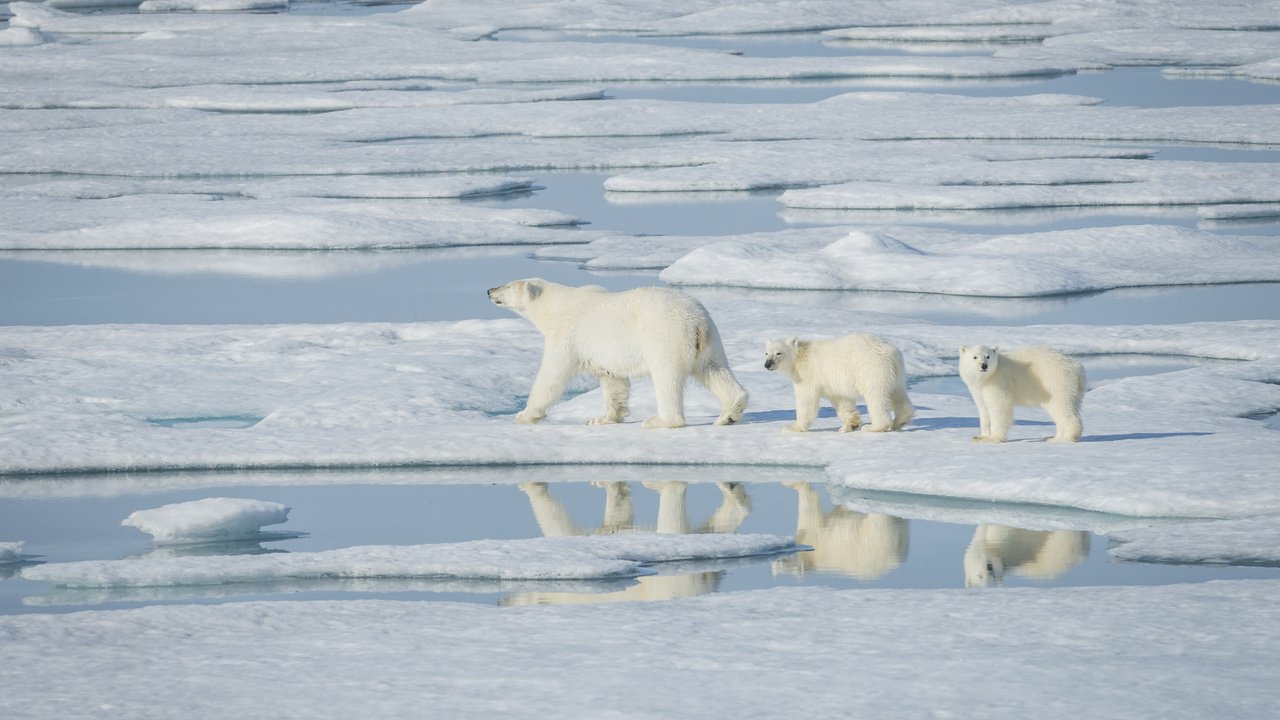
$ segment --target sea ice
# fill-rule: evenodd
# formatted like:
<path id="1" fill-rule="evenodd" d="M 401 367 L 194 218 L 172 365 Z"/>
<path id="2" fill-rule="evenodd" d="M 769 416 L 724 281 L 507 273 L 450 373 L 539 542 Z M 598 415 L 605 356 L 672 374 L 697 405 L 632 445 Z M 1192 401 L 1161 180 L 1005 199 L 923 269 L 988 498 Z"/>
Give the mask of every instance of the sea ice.
<path id="1" fill-rule="evenodd" d="M 5 638 L 0 711 L 13 720 L 109 714 L 145 720 L 171 718 L 176 707 L 190 720 L 255 716 L 267 697 L 288 718 L 359 715 L 415 716 L 430 696 L 432 713 L 453 718 L 588 718 L 608 714 L 661 717 L 870 717 L 892 719 L 950 715 L 979 702 L 983 718 L 1067 720 L 1083 717 L 1204 718 L 1229 713 L 1242 718 L 1268 717 L 1276 705 L 1273 669 L 1280 660 L 1280 609 L 1274 601 L 1280 581 L 1258 580 L 1155 587 L 1007 588 L 1000 591 L 795 588 L 727 593 L 657 604 L 492 608 L 472 604 L 374 601 L 255 602 L 0 617 L 0 636 Z M 965 690 L 980 687 L 992 701 L 973 701 Z M 459 692 L 480 683 L 488 692 Z M 638 683 L 662 692 L 635 692 Z M 109 699 L 111 711 L 95 710 Z M 47 679 L 59 678 L 53 693 Z"/>
<path id="2" fill-rule="evenodd" d="M 121 525 L 133 527 L 153 536 L 154 541 L 159 544 L 193 543 L 250 539 L 262 536 L 262 526 L 285 523 L 291 508 L 280 503 L 240 498 L 206 498 L 200 500 L 166 505 L 161 507 L 135 511 L 122 521 Z"/>
<path id="3" fill-rule="evenodd" d="M 996 297 L 1018 297 L 1095 291 L 1122 287 L 1280 280 L 1280 249 L 1271 237 L 1227 236 L 1177 227 L 1135 225 L 1025 234 L 978 235 L 923 228 L 888 228 L 873 232 L 855 230 L 832 241 L 833 229 L 768 233 L 726 239 L 694 250 L 660 273 L 663 280 L 678 285 L 725 285 L 760 288 L 896 291 Z"/>
<path id="4" fill-rule="evenodd" d="M 640 576 L 650 572 L 645 565 L 680 560 L 730 558 L 804 550 L 793 539 L 770 535 L 706 534 L 682 535 L 639 533 L 588 537 L 579 536 L 501 540 L 485 540 L 433 545 L 401 546 L 363 546 L 325 551 L 236 556 L 191 556 L 55 563 L 25 569 L 23 577 L 71 588 L 149 587 L 251 583 L 309 579 L 446 578 L 510 580 L 585 580 Z"/>
<path id="5" fill-rule="evenodd" d="M 753 399 L 741 426 L 708 427 L 719 410 L 711 394 L 691 388 L 686 401 L 691 427 L 677 431 L 646 431 L 633 421 L 606 428 L 584 426 L 599 413 L 601 397 L 593 382 L 577 381 L 572 389 L 580 394 L 554 406 L 544 423 L 530 427 L 512 422 L 539 362 L 541 339 L 529 324 L 517 319 L 396 325 L 7 327 L 0 329 L 0 381 L 8 390 L 0 402 L 0 473 L 303 466 L 637 463 L 793 465 L 824 470 L 831 482 L 894 492 L 1055 505 L 1129 516 L 1241 517 L 1280 509 L 1273 468 L 1280 458 L 1274 430 L 1249 417 L 1280 408 L 1280 322 L 1264 321 L 1135 326 L 972 327 L 931 325 L 828 307 L 729 301 L 706 302 L 725 339 L 729 359 Z M 780 431 L 795 411 L 790 383 L 765 371 L 760 358 L 763 338 L 782 335 L 820 336 L 857 330 L 875 332 L 902 348 L 912 378 L 954 375 L 957 346 L 1047 344 L 1074 355 L 1117 354 L 1206 357 L 1246 362 L 1206 364 L 1174 372 L 1095 383 L 1084 402 L 1085 440 L 1063 447 L 1028 441 L 1045 436 L 1035 414 L 1021 415 L 1010 443 L 995 448 L 972 445 L 977 413 L 968 397 L 913 393 L 919 414 L 906 433 L 843 435 L 822 425 L 802 439 Z M 240 429 L 181 429 L 156 426 L 146 418 L 243 416 L 264 418 L 252 427 Z M 654 414 L 647 382 L 637 382 L 632 398 L 633 418 Z"/>
<path id="6" fill-rule="evenodd" d="M 1117 559 L 1134 562 L 1143 562 L 1250 565 L 1280 565 L 1280 518 L 1273 516 L 1263 516 L 1254 518 L 1178 524 L 1128 530 L 1112 535 L 1117 544 L 1110 548 L 1109 554 Z"/>

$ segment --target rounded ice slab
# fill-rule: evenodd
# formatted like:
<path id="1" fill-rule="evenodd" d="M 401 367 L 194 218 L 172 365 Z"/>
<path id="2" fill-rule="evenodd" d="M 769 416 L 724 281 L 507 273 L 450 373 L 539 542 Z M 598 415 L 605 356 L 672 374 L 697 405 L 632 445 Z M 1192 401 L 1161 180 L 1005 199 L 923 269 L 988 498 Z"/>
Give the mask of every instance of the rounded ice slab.
<path id="1" fill-rule="evenodd" d="M 122 525 L 134 527 L 153 536 L 157 544 L 173 544 L 229 541 L 261 538 L 263 526 L 286 522 L 291 508 L 280 503 L 247 499 L 221 498 L 207 498 L 201 500 L 172 504 L 156 508 L 136 511 L 122 521 Z"/>

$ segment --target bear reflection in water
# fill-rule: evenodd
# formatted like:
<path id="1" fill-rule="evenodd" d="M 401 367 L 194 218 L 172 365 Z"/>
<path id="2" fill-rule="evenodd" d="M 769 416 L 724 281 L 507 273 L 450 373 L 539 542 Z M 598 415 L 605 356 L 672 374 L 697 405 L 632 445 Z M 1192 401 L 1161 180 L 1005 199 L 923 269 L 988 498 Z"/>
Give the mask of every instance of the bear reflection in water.
<path id="1" fill-rule="evenodd" d="M 1047 531 L 1026 530 L 999 525 L 978 525 L 964 556 L 965 587 L 988 587 L 1002 584 L 1007 573 L 1039 580 L 1051 580 L 1082 563 L 1089 551 L 1089 536 L 1088 532 L 1067 530 Z"/>
<path id="2" fill-rule="evenodd" d="M 798 498 L 796 542 L 814 548 L 811 552 L 797 553 L 773 562 L 773 573 L 802 575 L 810 571 L 834 573 L 862 580 L 875 579 L 899 567 L 906 558 L 908 550 L 908 522 L 900 518 L 881 514 L 865 514 L 838 505 L 824 512 L 820 493 L 807 482 L 794 482 L 785 484 L 796 491 Z"/>
<path id="3" fill-rule="evenodd" d="M 783 483 L 797 494 L 796 543 L 813 548 L 771 561 L 772 574 L 802 576 L 812 572 L 871 582 L 892 572 L 906 561 L 909 548 L 909 521 L 892 515 L 859 512 L 838 504 L 826 510 L 821 490 L 808 482 Z M 672 534 L 736 532 L 751 513 L 752 505 L 744 483 L 719 482 L 720 504 L 708 518 L 696 525 L 690 520 L 686 500 L 688 483 L 681 481 L 644 482 L 642 486 L 658 495 L 658 508 L 654 525 L 637 523 L 630 482 L 612 481 L 592 483 L 606 492 L 602 520 L 597 527 L 583 527 L 575 523 L 565 505 L 554 497 L 547 483 L 524 483 L 519 486 L 528 498 L 536 521 L 543 536 L 600 535 L 629 532 L 652 532 Z M 1070 530 L 1038 531 L 991 524 L 978 525 L 963 557 L 965 587 L 1002 586 L 1007 574 L 1038 580 L 1052 580 L 1083 562 L 1089 553 L 1089 533 Z M 672 599 L 712 593 L 719 588 L 724 570 L 683 574 L 642 576 L 624 590 L 605 593 L 545 592 L 516 593 L 502 600 L 501 605 L 576 604 Z"/>
<path id="4" fill-rule="evenodd" d="M 524 483 L 519 486 L 529 498 L 535 519 L 544 537 L 592 535 L 647 531 L 666 534 L 711 533 L 734 533 L 750 513 L 750 501 L 742 483 L 720 482 L 721 501 L 715 512 L 701 525 L 694 527 L 688 517 L 686 502 L 687 483 L 682 481 L 645 482 L 644 487 L 658 494 L 659 504 L 655 527 L 636 524 L 629 483 L 614 481 L 592 483 L 606 490 L 605 506 L 602 523 L 595 529 L 583 528 L 574 523 L 566 507 L 552 496 L 546 483 Z M 517 593 L 501 600 L 501 605 L 585 604 L 645 600 L 664 600 L 701 595 L 712 592 L 718 587 L 723 572 L 714 571 L 677 575 L 655 575 L 638 577 L 635 584 L 620 591 L 605 593 L 542 592 Z"/>

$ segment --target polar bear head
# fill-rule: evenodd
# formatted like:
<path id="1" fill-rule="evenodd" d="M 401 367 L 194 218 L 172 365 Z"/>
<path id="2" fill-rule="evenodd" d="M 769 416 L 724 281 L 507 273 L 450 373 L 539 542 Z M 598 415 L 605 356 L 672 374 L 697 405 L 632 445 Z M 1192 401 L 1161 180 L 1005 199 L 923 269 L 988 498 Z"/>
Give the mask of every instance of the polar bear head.
<path id="1" fill-rule="evenodd" d="M 532 303 L 536 301 L 548 287 L 548 282 L 538 278 L 530 278 L 513 281 L 491 289 L 487 291 L 488 296 L 495 305 L 509 309 L 521 316 L 526 317 Z"/>
<path id="2" fill-rule="evenodd" d="M 800 342 L 795 336 L 787 339 L 766 339 L 764 367 L 768 370 L 773 370 L 783 372 L 789 372 L 794 366 Z"/>
<path id="3" fill-rule="evenodd" d="M 961 376 L 974 378 L 978 377 L 989 376 L 994 373 L 998 365 L 999 353 L 998 347 L 976 346 L 962 346 L 959 350 L 959 367 Z"/>

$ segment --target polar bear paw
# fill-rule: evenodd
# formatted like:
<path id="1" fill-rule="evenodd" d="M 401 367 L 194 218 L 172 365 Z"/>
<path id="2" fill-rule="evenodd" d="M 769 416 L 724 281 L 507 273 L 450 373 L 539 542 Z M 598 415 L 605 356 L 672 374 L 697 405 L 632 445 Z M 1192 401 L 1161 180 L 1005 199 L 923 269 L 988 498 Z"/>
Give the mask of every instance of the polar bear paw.
<path id="1" fill-rule="evenodd" d="M 802 433 L 808 431 L 807 427 L 794 423 L 786 425 L 783 429 L 784 432 Z"/>
<path id="2" fill-rule="evenodd" d="M 524 424 L 528 425 L 536 423 L 543 419 L 546 415 L 526 409 L 517 413 L 515 417 L 516 422 L 520 424 Z"/>
<path id="3" fill-rule="evenodd" d="M 643 422 L 643 427 L 648 428 L 679 428 L 684 427 L 685 423 L 683 419 L 671 420 L 664 419 L 660 416 L 654 416 L 647 419 Z"/>
<path id="4" fill-rule="evenodd" d="M 601 416 L 589 420 L 587 424 L 591 426 L 615 424 L 620 423 L 621 418 L 606 416 Z"/>

